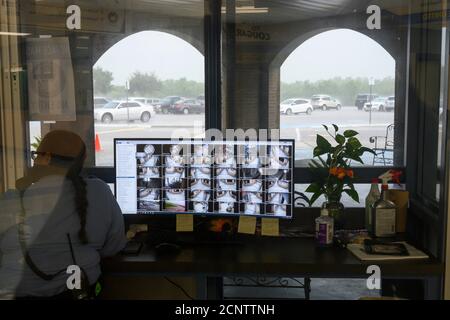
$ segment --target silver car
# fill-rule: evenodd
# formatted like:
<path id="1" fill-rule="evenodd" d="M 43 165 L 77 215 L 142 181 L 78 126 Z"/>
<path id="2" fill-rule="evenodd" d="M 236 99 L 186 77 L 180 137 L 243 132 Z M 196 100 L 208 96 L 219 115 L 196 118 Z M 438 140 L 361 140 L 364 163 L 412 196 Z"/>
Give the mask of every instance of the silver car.
<path id="1" fill-rule="evenodd" d="M 94 116 L 96 121 L 100 121 L 104 123 L 111 123 L 112 121 L 127 120 L 140 120 L 143 122 L 147 122 L 155 115 L 154 111 L 153 106 L 149 105 L 145 105 L 139 102 L 135 101 L 111 101 L 102 108 L 100 108 L 94 111 Z"/>
<path id="2" fill-rule="evenodd" d="M 314 95 L 311 99 L 311 103 L 314 109 L 321 109 L 325 111 L 329 109 L 334 109 L 339 110 L 341 109 L 341 105 L 340 101 L 328 95 Z"/>

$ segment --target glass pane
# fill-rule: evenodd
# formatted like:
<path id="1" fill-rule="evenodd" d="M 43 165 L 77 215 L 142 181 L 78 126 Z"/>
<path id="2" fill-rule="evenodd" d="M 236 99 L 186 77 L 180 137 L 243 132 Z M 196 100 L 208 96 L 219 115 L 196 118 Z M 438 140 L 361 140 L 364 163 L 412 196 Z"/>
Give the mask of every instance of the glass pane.
<path id="1" fill-rule="evenodd" d="M 228 128 L 279 128 L 281 138 L 296 139 L 296 166 L 306 166 L 311 158 L 316 141 L 316 134 L 325 134 L 322 125 L 336 124 L 343 130 L 356 130 L 363 145 L 377 149 L 377 157 L 367 153 L 363 155 L 364 166 L 384 166 L 403 165 L 407 83 L 406 79 L 407 69 L 408 20 L 406 14 L 410 9 L 410 3 L 406 1 L 380 1 L 373 7 L 359 1 L 346 1 L 325 2 L 321 1 L 224 1 L 222 8 L 223 34 L 223 97 L 224 110 L 228 115 Z M 414 8 L 415 12 L 420 12 L 420 8 Z M 307 103 L 297 103 L 304 99 Z"/>
<path id="2" fill-rule="evenodd" d="M 375 141 L 371 144 L 371 137 L 378 140 L 377 148 L 386 149 L 393 149 L 393 130 L 388 138 L 389 147 L 386 146 L 385 138 L 388 126 L 394 123 L 394 99 L 388 100 L 395 93 L 395 60 L 380 44 L 360 32 L 347 29 L 339 29 L 320 33 L 299 44 L 281 65 L 280 74 L 281 81 L 280 100 L 301 96 L 312 100 L 308 107 L 312 112 L 308 116 L 306 108 L 297 108 L 293 106 L 280 105 L 280 118 L 281 138 L 296 138 L 296 154 L 297 164 L 304 165 L 312 158 L 317 133 L 327 136 L 321 125 L 337 124 L 342 130 L 357 130 L 362 143 L 366 146 L 375 147 Z M 366 153 L 363 160 L 366 165 L 393 165 L 393 151 L 388 151 L 384 156 L 376 157 Z M 318 94 L 329 93 L 331 97 Z M 372 77 L 374 82 L 369 82 Z"/>
<path id="3" fill-rule="evenodd" d="M 21 31 L 18 39 L 26 57 L 28 66 L 24 73 L 28 73 L 28 100 L 30 112 L 30 143 L 52 130 L 63 129 L 76 132 L 83 138 L 89 149 L 86 166 L 113 166 L 113 138 L 140 137 L 144 138 L 197 137 L 204 137 L 205 115 L 205 106 L 195 107 L 191 103 L 174 105 L 180 99 L 204 99 L 204 4 L 203 0 L 181 1 L 144 1 L 79 1 L 81 20 L 80 29 L 70 24 L 66 1 L 17 1 L 21 25 L 17 26 Z"/>
<path id="4" fill-rule="evenodd" d="M 195 28 L 190 25 L 184 25 L 186 17 L 178 10 L 167 27 L 167 32 L 152 30 L 131 33 L 119 41 L 112 41 L 108 50 L 103 50 L 102 54 L 93 67 L 94 96 L 104 96 L 113 101 L 137 101 L 142 104 L 128 103 L 134 109 L 111 110 L 99 107 L 94 110 L 95 122 L 95 133 L 98 138 L 101 150 L 96 152 L 96 166 L 111 166 L 113 162 L 113 138 L 166 138 L 182 136 L 202 137 L 204 133 L 205 116 L 204 109 L 194 107 L 190 101 L 176 104 L 181 100 L 198 97 L 204 93 L 204 61 L 202 40 L 184 34 Z M 203 10 L 199 10 L 196 20 L 201 25 Z M 154 14 L 159 11 L 150 7 L 146 10 L 148 14 Z M 199 25 L 195 25 L 197 31 L 202 32 Z M 126 61 L 122 64 L 116 61 Z"/>

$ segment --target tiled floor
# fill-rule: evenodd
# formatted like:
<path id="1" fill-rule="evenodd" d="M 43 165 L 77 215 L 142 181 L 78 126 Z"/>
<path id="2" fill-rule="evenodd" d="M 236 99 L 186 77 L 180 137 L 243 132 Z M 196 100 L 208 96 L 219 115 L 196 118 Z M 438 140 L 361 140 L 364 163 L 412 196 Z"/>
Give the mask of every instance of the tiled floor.
<path id="1" fill-rule="evenodd" d="M 378 290 L 368 290 L 366 286 L 366 279 L 311 279 L 311 291 L 310 295 L 312 300 L 355 300 L 364 297 L 378 297 L 380 294 Z M 232 286 L 234 287 L 225 287 L 224 294 L 226 298 L 231 298 L 235 297 L 244 298 L 259 298 L 298 299 L 304 299 L 304 290 L 296 288 L 242 288 Z M 225 280 L 224 283 L 230 283 L 230 280 Z M 298 280 L 303 281 L 303 279 Z"/>

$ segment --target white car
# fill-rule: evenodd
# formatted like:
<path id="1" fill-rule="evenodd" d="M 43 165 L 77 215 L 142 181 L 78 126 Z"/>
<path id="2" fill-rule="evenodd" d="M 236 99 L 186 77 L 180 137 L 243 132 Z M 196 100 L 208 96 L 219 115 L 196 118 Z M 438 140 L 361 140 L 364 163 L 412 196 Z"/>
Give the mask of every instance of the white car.
<path id="1" fill-rule="evenodd" d="M 110 100 L 104 97 L 94 97 L 94 109 L 99 108 L 101 108 L 109 102 L 110 102 Z"/>
<path id="2" fill-rule="evenodd" d="M 370 111 L 372 107 L 372 111 L 385 111 L 386 109 L 387 102 L 387 98 L 383 97 L 380 97 L 375 99 L 371 102 L 366 102 L 363 107 L 364 110 L 366 111 Z"/>
<path id="3" fill-rule="evenodd" d="M 329 109 L 334 109 L 339 110 L 341 109 L 341 105 L 340 101 L 328 95 L 314 95 L 311 100 L 312 100 L 312 105 L 314 109 L 323 109 L 321 110 L 326 111 Z"/>
<path id="4" fill-rule="evenodd" d="M 309 99 L 297 98 L 291 98 L 293 99 L 288 99 L 281 102 L 280 109 L 280 113 L 288 115 L 300 113 L 305 113 L 309 115 L 313 112 L 313 108 Z"/>
<path id="5" fill-rule="evenodd" d="M 389 96 L 387 99 L 386 105 L 385 108 L 386 111 L 393 111 L 395 107 L 395 96 Z"/>
<path id="6" fill-rule="evenodd" d="M 161 99 L 157 98 L 153 98 L 137 97 L 130 97 L 129 100 L 136 101 L 141 103 L 145 105 L 150 105 L 154 106 L 158 104 L 159 104 Z"/>
<path id="7" fill-rule="evenodd" d="M 143 122 L 148 122 L 155 114 L 153 106 L 149 105 L 145 105 L 139 102 L 135 101 L 111 101 L 102 108 L 100 108 L 94 111 L 94 116 L 95 120 L 100 121 L 104 123 L 111 123 L 112 121 L 127 120 L 140 120 Z"/>

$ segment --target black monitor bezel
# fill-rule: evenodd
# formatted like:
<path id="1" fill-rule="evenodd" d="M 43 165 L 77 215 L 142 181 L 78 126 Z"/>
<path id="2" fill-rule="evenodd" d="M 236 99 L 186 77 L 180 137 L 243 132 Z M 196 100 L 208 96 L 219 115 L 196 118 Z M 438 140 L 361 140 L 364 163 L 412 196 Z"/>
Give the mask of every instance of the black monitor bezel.
<path id="1" fill-rule="evenodd" d="M 294 176 L 295 150 L 295 139 L 268 139 L 266 140 L 257 140 L 254 142 L 270 142 L 275 141 L 292 143 L 292 160 L 290 164 L 291 176 L 291 188 L 290 192 L 291 214 L 290 216 L 280 216 L 259 214 L 253 215 L 238 213 L 221 213 L 217 212 L 211 213 L 181 212 L 169 211 L 159 211 L 152 213 L 138 214 L 140 213 L 123 213 L 123 216 L 127 219 L 131 219 L 136 222 L 145 222 L 145 220 L 151 217 L 172 217 L 177 215 L 188 214 L 195 217 L 210 218 L 219 218 L 223 217 L 234 218 L 238 218 L 242 216 L 261 218 L 271 218 L 285 220 L 293 220 L 295 203 L 294 202 L 294 193 L 295 189 Z M 181 139 L 177 140 L 169 138 L 114 138 L 114 174 L 115 178 L 114 187 L 114 196 L 117 201 L 117 178 L 116 174 L 117 170 L 116 165 L 116 151 L 117 141 L 200 141 L 213 142 L 222 141 L 225 143 L 230 143 L 252 141 L 250 140 L 228 140 L 224 139 L 220 140 L 209 140 L 202 138 L 197 138 Z"/>

